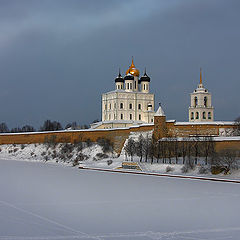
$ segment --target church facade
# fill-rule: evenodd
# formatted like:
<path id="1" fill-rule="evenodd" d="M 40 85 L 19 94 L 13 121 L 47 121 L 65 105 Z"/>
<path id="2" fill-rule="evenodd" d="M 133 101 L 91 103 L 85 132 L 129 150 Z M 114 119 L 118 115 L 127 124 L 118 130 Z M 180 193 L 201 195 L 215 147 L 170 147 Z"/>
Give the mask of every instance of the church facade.
<path id="1" fill-rule="evenodd" d="M 150 93 L 150 78 L 147 74 L 145 69 L 144 75 L 140 77 L 140 71 L 136 68 L 132 58 L 132 62 L 124 77 L 119 73 L 115 80 L 115 90 L 102 94 L 102 121 L 93 125 L 95 129 L 96 128 L 106 129 L 113 128 L 126 127 L 148 123 L 154 123 L 154 107 L 154 94 Z"/>

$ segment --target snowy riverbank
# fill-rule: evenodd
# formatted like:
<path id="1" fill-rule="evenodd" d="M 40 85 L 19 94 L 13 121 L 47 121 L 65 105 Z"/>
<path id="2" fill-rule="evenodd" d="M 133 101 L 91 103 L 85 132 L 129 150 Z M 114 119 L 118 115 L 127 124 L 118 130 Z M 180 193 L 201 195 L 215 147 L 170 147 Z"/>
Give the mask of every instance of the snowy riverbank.
<path id="1" fill-rule="evenodd" d="M 116 169 L 121 167 L 123 162 L 127 160 L 123 150 L 122 155 L 118 156 L 113 152 L 104 152 L 103 147 L 98 144 L 92 144 L 88 146 L 74 146 L 70 144 L 57 144 L 53 145 L 45 144 L 24 144 L 19 145 L 15 144 L 11 145 L 0 145 L 0 159 L 5 160 L 31 161 L 40 162 L 55 163 L 70 166 L 76 165 L 76 167 L 96 168 L 109 169 Z M 230 179 L 240 179 L 240 170 L 236 170 L 232 171 L 229 175 L 220 174 L 216 175 L 211 174 L 210 170 L 206 170 L 203 174 L 202 168 L 208 168 L 204 166 L 196 166 L 195 169 L 184 172 L 182 171 L 183 165 L 181 164 L 170 164 L 154 163 L 152 164 L 148 162 L 147 163 L 143 162 L 140 163 L 138 158 L 134 158 L 134 161 L 138 162 L 139 165 L 143 172 L 150 173 L 157 173 L 164 174 L 166 173 L 176 175 L 185 175 L 209 177 L 225 178 Z"/>

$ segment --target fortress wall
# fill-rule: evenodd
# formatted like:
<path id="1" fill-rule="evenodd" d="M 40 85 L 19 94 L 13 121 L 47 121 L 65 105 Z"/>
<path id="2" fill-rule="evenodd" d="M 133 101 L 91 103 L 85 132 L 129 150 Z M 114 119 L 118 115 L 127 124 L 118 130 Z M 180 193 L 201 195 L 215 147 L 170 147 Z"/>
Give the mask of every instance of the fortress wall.
<path id="1" fill-rule="evenodd" d="M 161 131 L 161 124 L 157 127 L 152 124 L 127 128 L 118 129 L 90 130 L 84 130 L 62 131 L 50 132 L 24 133 L 0 134 L 0 144 L 23 144 L 40 143 L 44 143 L 50 141 L 54 141 L 60 143 L 73 143 L 79 141 L 85 141 L 89 138 L 92 142 L 96 142 L 98 138 L 103 138 L 108 139 L 114 144 L 114 148 L 117 153 L 120 153 L 124 144 L 125 140 L 129 137 L 130 132 L 138 132 L 151 131 L 154 129 L 155 132 Z M 230 129 L 231 125 L 192 125 L 177 125 L 173 122 L 166 122 L 165 126 L 167 131 L 168 136 L 176 137 L 187 137 L 190 135 L 197 135 L 195 134 L 204 135 L 219 135 L 219 128 L 223 128 Z M 216 150 L 219 151 L 225 148 L 236 148 L 240 150 L 240 140 L 233 140 L 225 138 L 224 141 L 216 141 Z M 165 129 L 163 129 L 162 134 L 165 134 Z M 160 136 L 158 134 L 154 136 Z"/>
<path id="2" fill-rule="evenodd" d="M 93 142 L 96 142 L 98 138 L 103 138 L 108 139 L 114 144 L 114 148 L 117 153 L 120 153 L 125 141 L 129 137 L 130 132 L 141 131 L 150 131 L 153 129 L 153 125 L 145 125 L 141 126 L 121 129 L 95 130 L 84 130 L 62 131 L 48 132 L 26 133 L 18 133 L 4 134 L 0 134 L 0 144 L 23 144 L 40 143 L 44 143 L 49 141 L 53 141 L 59 143 L 73 143 L 79 141 L 85 141 L 89 139 Z"/>

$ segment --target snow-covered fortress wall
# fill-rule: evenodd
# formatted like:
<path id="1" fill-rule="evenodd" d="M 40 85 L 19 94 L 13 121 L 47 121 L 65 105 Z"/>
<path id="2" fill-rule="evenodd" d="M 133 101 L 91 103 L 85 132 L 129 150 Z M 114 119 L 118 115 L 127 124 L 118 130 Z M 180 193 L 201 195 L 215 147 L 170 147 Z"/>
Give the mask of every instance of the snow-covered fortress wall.
<path id="1" fill-rule="evenodd" d="M 125 141 L 129 136 L 130 132 L 135 132 L 135 131 L 139 132 L 150 131 L 153 129 L 153 123 L 144 125 L 126 128 L 108 129 L 101 129 L 97 130 L 91 129 L 81 130 L 59 131 L 43 132 L 21 133 L 14 133 L 0 134 L 0 144 L 21 144 L 42 143 L 49 142 L 53 141 L 57 143 L 74 143 L 74 142 L 91 140 L 92 142 L 96 142 L 98 138 L 103 138 L 108 139 L 113 143 L 115 151 L 118 153 L 120 153 Z"/>
<path id="2" fill-rule="evenodd" d="M 109 139 L 113 144 L 116 152 L 120 153 L 124 144 L 125 140 L 129 138 L 130 134 L 134 132 L 153 132 L 153 137 L 157 140 L 163 137 L 186 137 L 200 135 L 198 136 L 213 135 L 216 142 L 216 149 L 220 150 L 224 148 L 236 148 L 240 150 L 240 137 L 231 137 L 231 133 L 234 127 L 234 122 L 209 122 L 199 123 L 185 122 L 167 121 L 165 116 L 159 116 L 154 118 L 154 124 L 146 124 L 124 128 L 106 129 L 96 129 L 76 130 L 66 131 L 44 132 L 20 133 L 16 133 L 0 134 L 0 144 L 20 144 L 43 143 L 51 141 L 59 143 L 64 142 L 73 143 L 79 141 L 85 141 L 89 139 L 93 142 L 97 141 L 98 138 L 102 138 Z"/>

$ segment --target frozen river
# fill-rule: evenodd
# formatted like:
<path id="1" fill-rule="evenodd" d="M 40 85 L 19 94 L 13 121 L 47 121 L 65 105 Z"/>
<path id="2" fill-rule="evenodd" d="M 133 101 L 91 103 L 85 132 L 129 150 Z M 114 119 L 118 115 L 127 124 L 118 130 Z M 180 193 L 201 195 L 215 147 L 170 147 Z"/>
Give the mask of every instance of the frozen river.
<path id="1" fill-rule="evenodd" d="M 0 240 L 57 239 L 141 239 L 174 239 L 178 240 L 185 239 L 240 239 L 240 184 L 201 181 L 148 176 L 132 175 L 90 171 L 50 164 L 27 162 L 0 160 Z"/>

